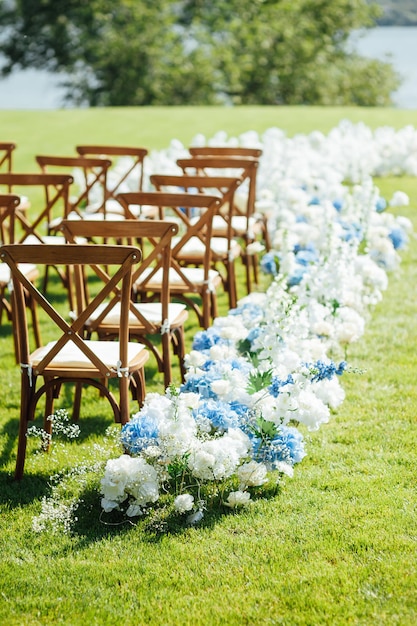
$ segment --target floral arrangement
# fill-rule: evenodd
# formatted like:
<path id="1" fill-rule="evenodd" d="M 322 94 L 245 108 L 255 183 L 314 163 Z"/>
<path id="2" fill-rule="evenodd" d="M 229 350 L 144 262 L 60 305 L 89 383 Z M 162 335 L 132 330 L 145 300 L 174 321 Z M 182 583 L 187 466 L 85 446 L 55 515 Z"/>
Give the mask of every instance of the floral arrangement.
<path id="1" fill-rule="evenodd" d="M 294 468 L 305 456 L 305 433 L 319 429 L 345 399 L 339 377 L 351 368 L 347 366 L 347 347 L 362 336 L 368 316 L 388 285 L 387 272 L 396 268 L 400 260 L 398 251 L 406 245 L 412 229 L 410 221 L 387 212 L 386 207 L 406 205 L 409 197 L 399 190 L 388 203 L 374 184 L 371 175 L 406 172 L 417 176 L 417 134 L 409 128 L 398 133 L 384 128 L 372 134 L 365 126 L 343 122 L 326 137 L 320 133 L 288 139 L 280 129 L 270 129 L 261 137 L 251 131 L 236 139 L 220 133 L 207 142 L 218 145 L 246 145 L 262 147 L 263 153 L 258 176 L 256 211 L 267 216 L 272 238 L 272 249 L 261 256 L 261 267 L 272 279 L 265 293 L 251 293 L 224 317 L 217 318 L 209 329 L 196 333 L 191 351 L 186 357 L 186 381 L 178 388 L 171 386 L 163 395 L 148 393 L 144 405 L 121 430 L 119 457 L 108 457 L 99 483 L 103 515 L 118 511 L 129 520 L 158 510 L 163 515 L 177 515 L 190 525 L 200 522 L 209 507 L 234 509 L 248 505 L 256 495 L 275 492 L 285 477 L 292 477 Z M 173 141 L 167 150 L 151 154 L 146 163 L 147 181 L 151 172 L 177 172 L 176 159 L 188 153 L 179 141 Z M 194 144 L 207 143 L 204 137 L 197 136 Z"/>

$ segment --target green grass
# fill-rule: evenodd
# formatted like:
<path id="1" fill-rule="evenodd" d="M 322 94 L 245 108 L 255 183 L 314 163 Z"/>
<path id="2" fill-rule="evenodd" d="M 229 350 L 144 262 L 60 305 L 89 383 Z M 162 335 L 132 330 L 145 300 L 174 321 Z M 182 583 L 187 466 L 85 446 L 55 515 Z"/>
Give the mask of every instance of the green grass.
<path id="1" fill-rule="evenodd" d="M 227 625 L 281 624 L 287 626 L 413 626 L 417 621 L 417 564 L 416 465 L 417 457 L 416 324 L 417 245 L 414 237 L 398 272 L 390 276 L 390 286 L 374 312 L 363 339 L 349 350 L 349 362 L 364 374 L 346 374 L 342 379 L 347 398 L 330 423 L 308 436 L 307 456 L 276 497 L 256 501 L 245 513 L 209 514 L 201 527 L 159 535 L 148 524 L 107 526 L 101 522 L 98 501 L 88 482 L 82 489 L 84 497 L 73 535 L 32 532 L 32 517 L 39 514 L 42 496 L 50 494 L 49 476 L 57 470 L 82 461 L 93 443 L 101 443 L 111 417 L 104 401 L 98 401 L 94 391 L 84 394 L 81 440 L 64 446 L 51 455 L 36 454 L 31 442 L 25 479 L 17 485 L 11 479 L 15 459 L 19 400 L 19 371 L 14 363 L 9 325 L 4 322 L 0 330 L 1 369 L 0 406 L 0 622 L 2 626 L 75 625 Z M 30 113 L 1 112 L 2 138 L 17 141 L 22 171 L 36 152 L 66 151 L 88 133 L 84 140 L 119 141 L 164 148 L 174 136 L 185 141 L 199 130 L 209 135 L 222 128 L 232 134 L 253 128 L 264 129 L 272 125 L 286 127 L 289 133 L 320 129 L 326 131 L 342 117 L 398 127 L 417 122 L 417 111 L 267 108 L 261 117 L 260 108 L 213 110 L 213 118 L 199 109 L 132 109 Z M 411 206 L 398 212 L 413 219 L 416 229 L 417 189 L 415 178 L 377 180 L 386 198 L 399 188 L 410 194 Z M 196 328 L 192 319 L 187 332 L 189 341 Z M 150 373 L 148 383 L 158 389 L 160 384 Z"/>

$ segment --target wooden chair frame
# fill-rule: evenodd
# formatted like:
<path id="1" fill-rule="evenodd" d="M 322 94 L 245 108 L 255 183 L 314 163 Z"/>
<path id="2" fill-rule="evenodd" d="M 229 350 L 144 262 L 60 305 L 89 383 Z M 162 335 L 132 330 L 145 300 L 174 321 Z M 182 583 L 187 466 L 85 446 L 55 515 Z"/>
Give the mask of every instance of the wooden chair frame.
<path id="1" fill-rule="evenodd" d="M 19 336 L 19 356 L 21 371 L 21 405 L 18 450 L 16 465 L 15 478 L 20 479 L 23 475 L 26 452 L 26 439 L 28 424 L 33 419 L 38 401 L 45 393 L 44 429 L 51 434 L 51 422 L 46 418 L 53 413 L 53 404 L 64 382 L 75 382 L 79 391 L 83 383 L 94 386 L 109 400 L 116 422 L 125 423 L 129 420 L 129 387 L 133 389 L 134 396 L 141 405 L 145 394 L 143 369 L 149 353 L 136 343 L 129 343 L 128 320 L 133 268 L 140 261 L 141 251 L 131 246 L 85 245 L 36 245 L 14 244 L 3 246 L 0 250 L 0 258 L 10 266 L 13 282 L 13 305 L 15 309 L 14 318 Z M 19 264 L 29 262 L 48 265 L 60 264 L 72 267 L 78 313 L 70 322 L 65 320 L 46 297 L 26 278 L 19 268 Z M 98 307 L 120 283 L 121 293 L 119 342 L 86 341 L 82 336 L 85 323 Z M 56 340 L 31 352 L 26 319 L 25 290 L 29 292 L 38 305 L 46 314 L 58 334 Z M 83 287 L 84 267 L 110 264 L 114 269 L 112 276 L 89 302 L 85 301 L 85 291 Z M 107 387 L 109 379 L 117 380 L 119 388 L 119 404 Z M 40 377 L 45 381 L 38 389 L 37 381 Z"/>
<path id="2" fill-rule="evenodd" d="M 20 197 L 12 194 L 0 194 L 0 235 L 1 245 L 13 244 L 15 240 L 15 213 L 20 204 Z M 10 300 L 6 294 L 9 290 L 11 275 L 9 271 L 4 273 L 2 270 L 2 275 L 0 279 L 0 325 L 2 322 L 3 312 L 5 312 L 9 321 L 13 322 L 13 308 Z M 31 312 L 32 324 L 36 346 L 40 346 L 40 337 L 36 306 L 27 293 L 27 305 Z M 21 268 L 30 281 L 36 280 L 39 276 L 38 268 L 32 262 L 28 265 Z M 14 331 L 15 326 L 13 323 L 13 335 L 16 359 L 18 359 L 18 337 Z"/>
<path id="3" fill-rule="evenodd" d="M 84 209 L 89 209 L 91 193 L 98 186 L 102 195 L 102 200 L 99 206 L 95 208 L 94 213 L 102 213 L 105 217 L 106 211 L 106 203 L 107 173 L 112 163 L 110 159 L 75 156 L 77 157 L 57 156 L 51 156 L 37 155 L 36 160 L 43 173 L 50 173 L 65 169 L 69 174 L 73 175 L 75 169 L 79 169 L 82 173 L 85 186 L 78 191 L 77 195 L 70 196 L 69 201 L 69 208 L 68 212 L 75 212 L 80 218 L 84 217 Z M 59 227 L 59 223 L 49 225 L 51 230 L 57 230 Z"/>
<path id="4" fill-rule="evenodd" d="M 190 157 L 176 160 L 185 174 L 204 174 L 209 176 L 217 175 L 223 170 L 229 177 L 234 172 L 238 172 L 243 184 L 246 180 L 248 184 L 248 193 L 246 205 L 242 211 L 235 202 L 234 215 L 245 218 L 245 228 L 240 232 L 235 234 L 243 238 L 245 248 L 256 239 L 253 232 L 252 221 L 259 223 L 267 250 L 270 246 L 266 220 L 255 218 L 256 179 L 259 162 L 259 157 L 251 156 L 253 149 L 239 149 L 240 153 L 245 150 L 243 156 L 237 152 L 238 148 L 222 148 L 206 147 L 204 148 L 189 148 L 194 154 Z M 252 284 L 258 284 L 258 267 L 256 255 L 243 254 L 242 257 L 245 263 L 246 271 L 246 281 L 248 294 L 252 289 Z M 256 154 L 260 151 L 255 149 Z"/>
<path id="5" fill-rule="evenodd" d="M 237 304 L 237 290 L 235 270 L 235 261 L 241 254 L 241 248 L 234 238 L 233 224 L 234 200 L 234 195 L 241 183 L 240 178 L 199 175 L 177 175 L 155 174 L 150 176 L 150 181 L 155 187 L 157 191 L 164 191 L 191 192 L 196 190 L 200 193 L 219 194 L 221 201 L 217 215 L 213 217 L 213 220 L 219 219 L 224 223 L 225 233 L 220 236 L 215 235 L 211 237 L 212 251 L 212 266 L 216 268 L 219 263 L 223 264 L 227 275 L 222 276 L 223 284 L 229 298 L 229 308 L 235 308 Z M 166 216 L 160 214 L 161 220 Z M 213 222 L 213 231 L 216 229 Z"/>
<path id="6" fill-rule="evenodd" d="M 218 272 L 212 270 L 212 251 L 210 246 L 212 229 L 212 220 L 222 202 L 218 196 L 212 196 L 204 194 L 168 193 L 158 191 L 119 194 L 118 198 L 125 210 L 125 217 L 130 220 L 134 217 L 129 210 L 129 205 L 152 206 L 161 211 L 169 209 L 182 227 L 183 232 L 173 243 L 171 260 L 170 281 L 170 293 L 187 304 L 196 313 L 200 326 L 207 328 L 212 320 L 217 314 L 217 300 L 216 289 L 221 283 L 221 278 Z M 142 283 L 135 282 L 135 289 L 144 298 L 153 293 L 160 293 L 162 286 L 152 271 Z M 199 257 L 194 259 L 185 253 L 187 243 L 196 236 L 203 245 L 205 250 L 203 259 Z M 187 266 L 194 262 L 198 268 L 201 280 L 196 283 Z M 199 212 L 199 219 L 191 223 L 190 212 L 193 208 Z M 201 306 L 194 299 L 186 294 L 198 294 L 201 299 Z M 171 217 L 166 218 L 171 221 Z"/>
<path id="7" fill-rule="evenodd" d="M 81 236 L 92 240 L 96 236 L 108 242 L 114 240 L 119 242 L 124 241 L 131 243 L 139 241 L 143 250 L 143 261 L 135 270 L 132 277 L 132 285 L 142 281 L 149 271 L 155 272 L 162 271 L 162 289 L 160 295 L 160 320 L 156 321 L 147 312 L 150 304 L 144 303 L 140 304 L 130 303 L 129 333 L 131 339 L 135 339 L 145 344 L 155 356 L 159 371 L 164 373 L 164 383 L 167 388 L 172 381 L 171 358 L 170 344 L 173 346 L 174 353 L 178 356 L 182 382 L 185 375 L 184 361 L 185 351 L 185 341 L 184 324 L 188 317 L 188 312 L 181 306 L 171 305 L 169 274 L 171 263 L 171 247 L 172 237 L 178 233 L 178 225 L 165 221 L 118 220 L 102 222 L 83 220 L 67 220 L 62 223 L 61 229 L 68 241 L 73 244 Z M 120 290 L 115 290 L 114 294 L 98 316 L 87 321 L 85 328 L 89 337 L 96 332 L 100 339 L 112 339 L 118 336 L 119 328 L 118 314 L 111 316 L 120 298 Z M 161 334 L 162 354 L 158 349 L 152 337 Z M 100 277 L 103 278 L 103 270 L 100 268 Z"/>
<path id="8" fill-rule="evenodd" d="M 4 166 L 5 171 L 10 173 L 12 170 L 13 156 L 13 152 L 16 148 L 16 144 L 11 142 L 0 142 L 0 167 L 4 172 L 3 168 Z"/>
<path id="9" fill-rule="evenodd" d="M 137 186 L 130 191 L 142 191 L 144 175 L 144 160 L 148 153 L 148 149 L 137 147 L 118 146 L 104 145 L 78 145 L 75 150 L 83 157 L 95 157 L 110 158 L 113 166 L 118 164 L 114 162 L 114 157 L 119 159 L 123 157 L 130 157 L 132 161 L 131 165 L 118 176 L 115 173 L 115 167 L 111 168 L 108 173 L 107 182 L 105 193 L 105 199 L 106 209 L 109 213 L 113 212 L 111 206 L 111 201 L 115 202 L 119 205 L 117 198 L 118 194 L 124 191 L 124 187 L 127 181 L 137 169 L 139 172 L 137 179 Z"/>

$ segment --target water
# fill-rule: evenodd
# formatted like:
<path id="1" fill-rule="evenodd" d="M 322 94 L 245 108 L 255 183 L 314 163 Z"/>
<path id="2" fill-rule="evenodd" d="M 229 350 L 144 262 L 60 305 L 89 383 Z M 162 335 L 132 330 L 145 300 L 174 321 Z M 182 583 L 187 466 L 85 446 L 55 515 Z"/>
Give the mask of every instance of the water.
<path id="1" fill-rule="evenodd" d="M 361 55 L 391 62 L 403 78 L 403 83 L 399 90 L 392 96 L 395 104 L 398 108 L 417 109 L 417 33 L 417 27 L 378 27 L 365 32 L 362 37 L 359 32 L 352 37 L 352 43 Z M 5 79 L 0 80 L 0 109 L 57 109 L 64 106 L 64 91 L 58 86 L 59 80 L 56 76 L 43 71 L 25 70 L 16 73 Z"/>

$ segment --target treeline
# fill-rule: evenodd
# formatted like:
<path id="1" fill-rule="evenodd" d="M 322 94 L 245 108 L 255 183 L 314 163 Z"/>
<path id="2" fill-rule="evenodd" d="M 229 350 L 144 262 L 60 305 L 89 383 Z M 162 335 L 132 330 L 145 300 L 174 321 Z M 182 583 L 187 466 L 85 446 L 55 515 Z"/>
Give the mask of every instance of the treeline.
<path id="1" fill-rule="evenodd" d="M 0 54 L 7 60 L 1 70 L 4 76 L 15 69 L 40 68 L 63 76 L 68 102 L 77 106 L 230 105 L 337 105 L 382 106 L 392 104 L 391 95 L 398 87 L 400 79 L 390 64 L 378 60 L 363 58 L 348 45 L 352 31 L 373 26 L 379 14 L 378 7 L 363 0 L 203 0 L 27 0 L 0 0 Z"/>
<path id="2" fill-rule="evenodd" d="M 416 0 L 376 0 L 383 10 L 383 14 L 377 19 L 377 24 L 381 26 L 417 26 L 417 4 Z"/>

